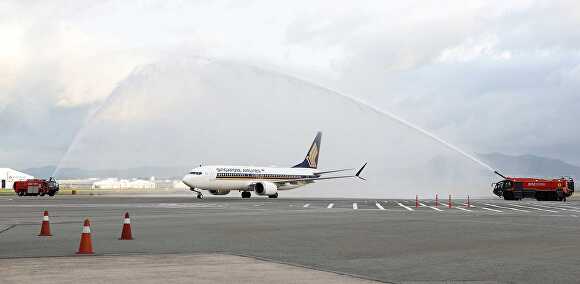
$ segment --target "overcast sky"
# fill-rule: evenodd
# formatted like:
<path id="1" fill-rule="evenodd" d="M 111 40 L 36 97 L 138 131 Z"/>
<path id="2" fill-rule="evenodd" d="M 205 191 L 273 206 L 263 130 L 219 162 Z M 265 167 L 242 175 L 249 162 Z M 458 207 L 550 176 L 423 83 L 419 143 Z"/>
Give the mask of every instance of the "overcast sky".
<path id="1" fill-rule="evenodd" d="M 19 168 L 58 164 L 76 135 L 79 145 L 72 148 L 69 166 L 111 168 L 202 161 L 261 163 L 278 154 L 272 163 L 299 162 L 318 127 L 326 131 L 322 153 L 341 153 L 349 145 L 358 150 L 346 160 L 357 162 L 382 151 L 399 138 L 414 145 L 408 156 L 416 157 L 444 150 L 383 118 L 373 118 L 368 109 L 343 106 L 322 94 L 333 90 L 362 100 L 407 119 L 473 153 L 537 154 L 580 164 L 578 115 L 580 104 L 580 1 L 83 1 L 1 1 L 0 6 L 0 166 Z M 342 118 L 350 117 L 347 129 L 362 128 L 357 137 L 372 132 L 377 143 L 364 144 L 341 131 Z M 383 157 L 404 157 L 405 151 L 395 147 Z M 233 125 L 241 111 L 249 123 L 242 127 Z M 338 158 L 326 157 L 328 166 L 343 166 Z M 263 144 L 255 149 L 234 149 Z M 254 150 L 267 156 L 248 155 Z M 237 100 L 251 93 L 250 99 Z M 401 162 L 407 168 L 414 164 Z"/>

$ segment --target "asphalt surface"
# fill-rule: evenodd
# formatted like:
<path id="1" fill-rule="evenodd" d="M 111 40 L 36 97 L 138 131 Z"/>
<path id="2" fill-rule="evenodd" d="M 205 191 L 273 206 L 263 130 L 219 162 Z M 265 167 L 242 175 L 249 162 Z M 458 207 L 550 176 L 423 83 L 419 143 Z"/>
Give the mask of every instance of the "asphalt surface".
<path id="1" fill-rule="evenodd" d="M 26 258 L 15 261 L 11 259 L 0 259 L 0 267 L 2 267 L 2 283 L 53 283 L 57 284 L 70 283 L 154 283 L 254 283 L 258 284 L 283 283 L 330 283 L 359 284 L 376 282 L 343 275 L 272 262 L 246 257 L 218 254 L 165 254 L 161 255 L 140 255 L 42 258 Z"/>
<path id="2" fill-rule="evenodd" d="M 77 250 L 84 217 L 91 218 L 93 244 L 96 254 L 104 256 L 148 255 L 159 256 L 167 255 L 218 254 L 243 256 L 386 282 L 402 283 L 406 282 L 453 281 L 537 283 L 578 283 L 580 272 L 577 265 L 580 258 L 580 201 L 554 202 L 486 200 L 474 200 L 468 208 L 462 200 L 454 200 L 450 209 L 445 202 L 436 206 L 434 200 L 421 201 L 419 207 L 415 207 L 415 200 L 285 199 L 267 199 L 211 198 L 199 200 L 188 197 L 169 196 L 163 197 L 57 196 L 53 198 L 19 197 L 0 197 L 0 258 L 9 259 L 24 257 L 33 258 L 55 256 L 73 256 Z M 119 241 L 123 217 L 125 211 L 131 213 L 134 241 Z M 49 210 L 53 237 L 37 237 L 43 210 Z"/>

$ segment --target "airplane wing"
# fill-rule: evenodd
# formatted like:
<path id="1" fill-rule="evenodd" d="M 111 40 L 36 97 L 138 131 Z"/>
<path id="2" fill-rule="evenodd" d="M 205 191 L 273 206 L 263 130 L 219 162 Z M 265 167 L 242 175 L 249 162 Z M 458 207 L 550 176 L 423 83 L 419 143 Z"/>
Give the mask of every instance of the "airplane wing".
<path id="1" fill-rule="evenodd" d="M 367 180 L 359 175 L 361 174 L 361 173 L 366 166 L 367 164 L 366 162 L 357 172 L 355 175 L 347 175 L 328 177 L 321 177 L 307 178 L 288 180 L 282 180 L 274 181 L 275 184 L 282 184 L 296 182 L 306 182 L 306 183 L 315 181 L 320 180 L 336 179 L 345 178 L 357 177 L 363 180 Z M 342 171 L 344 170 L 339 170 Z"/>
<path id="2" fill-rule="evenodd" d="M 316 172 L 314 173 L 320 175 L 324 174 L 340 172 L 352 170 L 355 170 L 352 168 L 348 169 L 344 169 L 334 170 L 324 171 Z"/>

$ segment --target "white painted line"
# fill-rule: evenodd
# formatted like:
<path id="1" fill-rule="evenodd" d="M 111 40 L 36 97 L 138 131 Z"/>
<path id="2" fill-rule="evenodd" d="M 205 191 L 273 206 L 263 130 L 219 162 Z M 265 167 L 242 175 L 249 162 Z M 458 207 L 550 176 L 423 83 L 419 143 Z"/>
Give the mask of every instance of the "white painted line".
<path id="1" fill-rule="evenodd" d="M 334 204 L 335 203 L 331 203 L 326 207 L 329 209 L 333 208 Z"/>
<path id="2" fill-rule="evenodd" d="M 538 207 L 546 208 L 550 209 L 554 209 L 566 211 L 580 212 L 580 210 L 576 210 L 572 209 L 559 207 L 549 206 L 542 205 L 538 204 L 530 203 L 525 203 L 531 205 Z"/>
<path id="3" fill-rule="evenodd" d="M 421 206 L 430 208 L 437 211 L 444 211 L 440 209 L 432 206 L 429 206 L 423 203 L 419 203 Z"/>
<path id="4" fill-rule="evenodd" d="M 411 208 L 406 206 L 401 203 L 397 202 L 398 205 L 410 211 L 414 211 L 415 210 Z"/>
<path id="5" fill-rule="evenodd" d="M 380 210 L 384 210 L 386 209 L 377 202 L 376 205 Z"/>
<path id="6" fill-rule="evenodd" d="M 310 204 L 306 204 L 302 207 L 307 208 L 311 205 Z"/>
<path id="7" fill-rule="evenodd" d="M 561 204 L 563 205 L 558 205 L 562 207 L 569 208 L 571 210 L 580 210 L 580 208 L 569 205 L 565 204 L 567 205 Z"/>
<path id="8" fill-rule="evenodd" d="M 502 213 L 503 211 L 498 210 L 484 207 L 481 207 L 482 209 L 496 212 Z"/>
<path id="9" fill-rule="evenodd" d="M 548 212 L 554 213 L 558 213 L 557 211 L 545 209 L 540 208 L 536 207 L 528 206 L 524 206 L 513 204 L 510 205 L 515 206 L 521 208 L 525 208 L 538 210 Z"/>
<path id="10" fill-rule="evenodd" d="M 562 207 L 558 207 L 563 210 L 576 212 L 580 212 L 580 210 L 579 210 L 575 207 L 571 207 L 566 206 Z"/>
<path id="11" fill-rule="evenodd" d="M 353 207 L 354 210 L 358 209 L 358 207 L 357 203 L 353 203 L 352 207 Z"/>
<path id="12" fill-rule="evenodd" d="M 484 203 L 485 205 L 494 207 L 499 208 L 512 210 L 517 211 L 530 213 L 530 211 L 526 210 L 519 209 L 515 208 L 500 206 L 491 204 Z"/>
<path id="13" fill-rule="evenodd" d="M 457 209 L 465 211 L 472 212 L 472 210 L 471 210 L 457 206 L 457 207 L 454 208 Z"/>

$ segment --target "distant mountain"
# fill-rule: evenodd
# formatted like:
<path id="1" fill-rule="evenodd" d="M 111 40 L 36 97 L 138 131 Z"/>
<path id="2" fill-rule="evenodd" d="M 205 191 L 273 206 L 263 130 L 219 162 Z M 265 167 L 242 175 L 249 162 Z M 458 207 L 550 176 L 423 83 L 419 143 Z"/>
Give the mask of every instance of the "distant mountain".
<path id="1" fill-rule="evenodd" d="M 64 168 L 60 169 L 57 178 L 62 179 L 93 178 L 104 178 L 108 177 L 129 178 L 149 178 L 153 176 L 159 179 L 179 179 L 190 169 L 186 167 L 134 167 L 136 168 L 120 169 L 88 170 L 77 168 Z M 24 172 L 40 178 L 46 178 L 51 176 L 54 172 L 55 166 L 46 166 L 44 167 L 30 168 L 21 170 Z"/>
<path id="2" fill-rule="evenodd" d="M 422 166 L 413 170 L 401 169 L 394 176 L 404 177 L 415 182 L 423 182 L 431 187 L 440 182 L 442 187 L 463 186 L 467 184 L 487 184 L 490 177 L 497 178 L 491 173 L 468 160 L 440 156 L 432 159 Z M 580 167 L 557 159 L 530 155 L 513 156 L 499 153 L 478 154 L 478 156 L 506 176 L 521 176 L 544 177 L 548 178 L 564 176 L 570 176 L 580 179 Z M 129 178 L 147 178 L 154 176 L 159 179 L 179 179 L 190 169 L 187 167 L 139 167 L 124 169 L 89 170 L 77 168 L 64 168 L 60 170 L 57 178 L 63 179 L 86 178 L 104 178 L 108 177 Z M 36 168 L 20 169 L 24 172 L 42 178 L 48 178 L 54 171 L 54 165 Z"/>
<path id="3" fill-rule="evenodd" d="M 524 155 L 514 156 L 497 153 L 492 153 L 488 154 L 481 154 L 478 156 L 498 169 L 503 174 L 507 176 L 523 176 L 544 177 L 548 178 L 564 176 L 570 176 L 580 178 L 580 167 L 557 159 L 543 157 L 532 155 Z"/>

